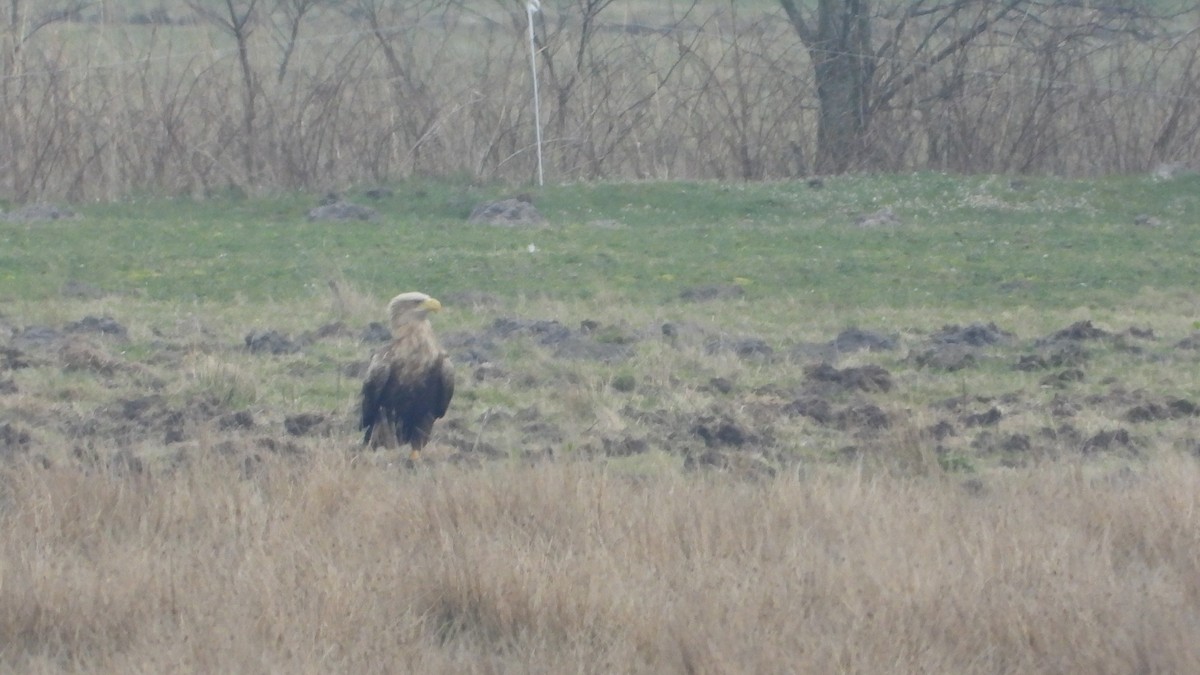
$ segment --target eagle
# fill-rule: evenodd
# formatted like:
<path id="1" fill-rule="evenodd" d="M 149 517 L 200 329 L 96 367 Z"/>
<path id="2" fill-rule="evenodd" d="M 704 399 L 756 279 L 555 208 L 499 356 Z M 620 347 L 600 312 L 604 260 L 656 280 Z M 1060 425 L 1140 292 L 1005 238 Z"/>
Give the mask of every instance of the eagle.
<path id="1" fill-rule="evenodd" d="M 429 313 L 440 311 L 441 302 L 421 292 L 407 292 L 393 297 L 388 306 L 392 342 L 373 356 L 363 382 L 361 400 L 361 428 L 364 432 L 363 444 L 372 447 L 402 447 L 406 443 L 412 445 L 411 460 L 416 461 L 429 439 L 434 422 L 445 415 L 454 392 L 454 377 L 453 366 L 446 353 L 439 345 L 428 319 Z"/>

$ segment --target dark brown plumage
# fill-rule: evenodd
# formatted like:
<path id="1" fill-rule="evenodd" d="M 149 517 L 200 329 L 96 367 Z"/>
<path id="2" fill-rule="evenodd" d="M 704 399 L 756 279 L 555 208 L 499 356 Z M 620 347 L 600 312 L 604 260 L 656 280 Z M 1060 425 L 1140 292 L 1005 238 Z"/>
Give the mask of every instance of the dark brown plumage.
<path id="1" fill-rule="evenodd" d="M 412 448 L 412 459 L 416 460 L 429 439 L 434 422 L 445 415 L 454 390 L 453 365 L 438 343 L 427 318 L 429 313 L 439 311 L 442 307 L 437 300 L 422 293 L 408 292 L 397 296 L 390 301 L 388 308 L 393 339 L 388 346 L 374 355 L 363 382 L 361 406 L 364 443 L 374 447 L 400 447 L 409 443 Z"/>

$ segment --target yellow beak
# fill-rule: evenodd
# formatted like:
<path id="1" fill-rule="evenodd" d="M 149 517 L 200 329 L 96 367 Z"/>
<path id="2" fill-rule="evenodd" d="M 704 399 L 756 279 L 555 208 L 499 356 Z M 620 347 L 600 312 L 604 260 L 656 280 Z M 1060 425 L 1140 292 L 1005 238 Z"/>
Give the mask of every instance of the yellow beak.
<path id="1" fill-rule="evenodd" d="M 442 310 L 442 305 L 437 299 L 433 298 L 429 298 L 421 304 L 421 308 L 422 308 L 428 311 L 436 312 Z"/>

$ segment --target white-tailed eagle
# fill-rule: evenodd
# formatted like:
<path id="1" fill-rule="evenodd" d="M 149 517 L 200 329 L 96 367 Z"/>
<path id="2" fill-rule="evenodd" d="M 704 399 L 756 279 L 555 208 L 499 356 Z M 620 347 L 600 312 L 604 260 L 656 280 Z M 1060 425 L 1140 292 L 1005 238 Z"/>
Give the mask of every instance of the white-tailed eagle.
<path id="1" fill-rule="evenodd" d="M 388 308 L 392 338 L 390 344 L 373 356 L 362 385 L 361 428 L 364 432 L 364 443 L 373 447 L 400 447 L 410 443 L 412 450 L 411 458 L 415 461 L 428 441 L 435 420 L 444 417 L 454 391 L 453 366 L 446 353 L 437 342 L 427 316 L 442 309 L 439 301 L 423 293 L 407 292 L 396 296 L 389 303 Z"/>

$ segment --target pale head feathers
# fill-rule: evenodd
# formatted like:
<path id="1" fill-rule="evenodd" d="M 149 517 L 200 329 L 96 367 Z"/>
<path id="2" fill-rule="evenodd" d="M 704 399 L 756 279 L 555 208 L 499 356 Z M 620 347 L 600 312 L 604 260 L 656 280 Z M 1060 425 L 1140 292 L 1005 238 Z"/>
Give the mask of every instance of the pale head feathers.
<path id="1" fill-rule="evenodd" d="M 440 311 L 442 305 L 438 300 L 420 292 L 406 292 L 396 296 L 388 303 L 388 312 L 391 324 L 394 327 L 408 323 L 426 320 L 429 313 Z"/>

